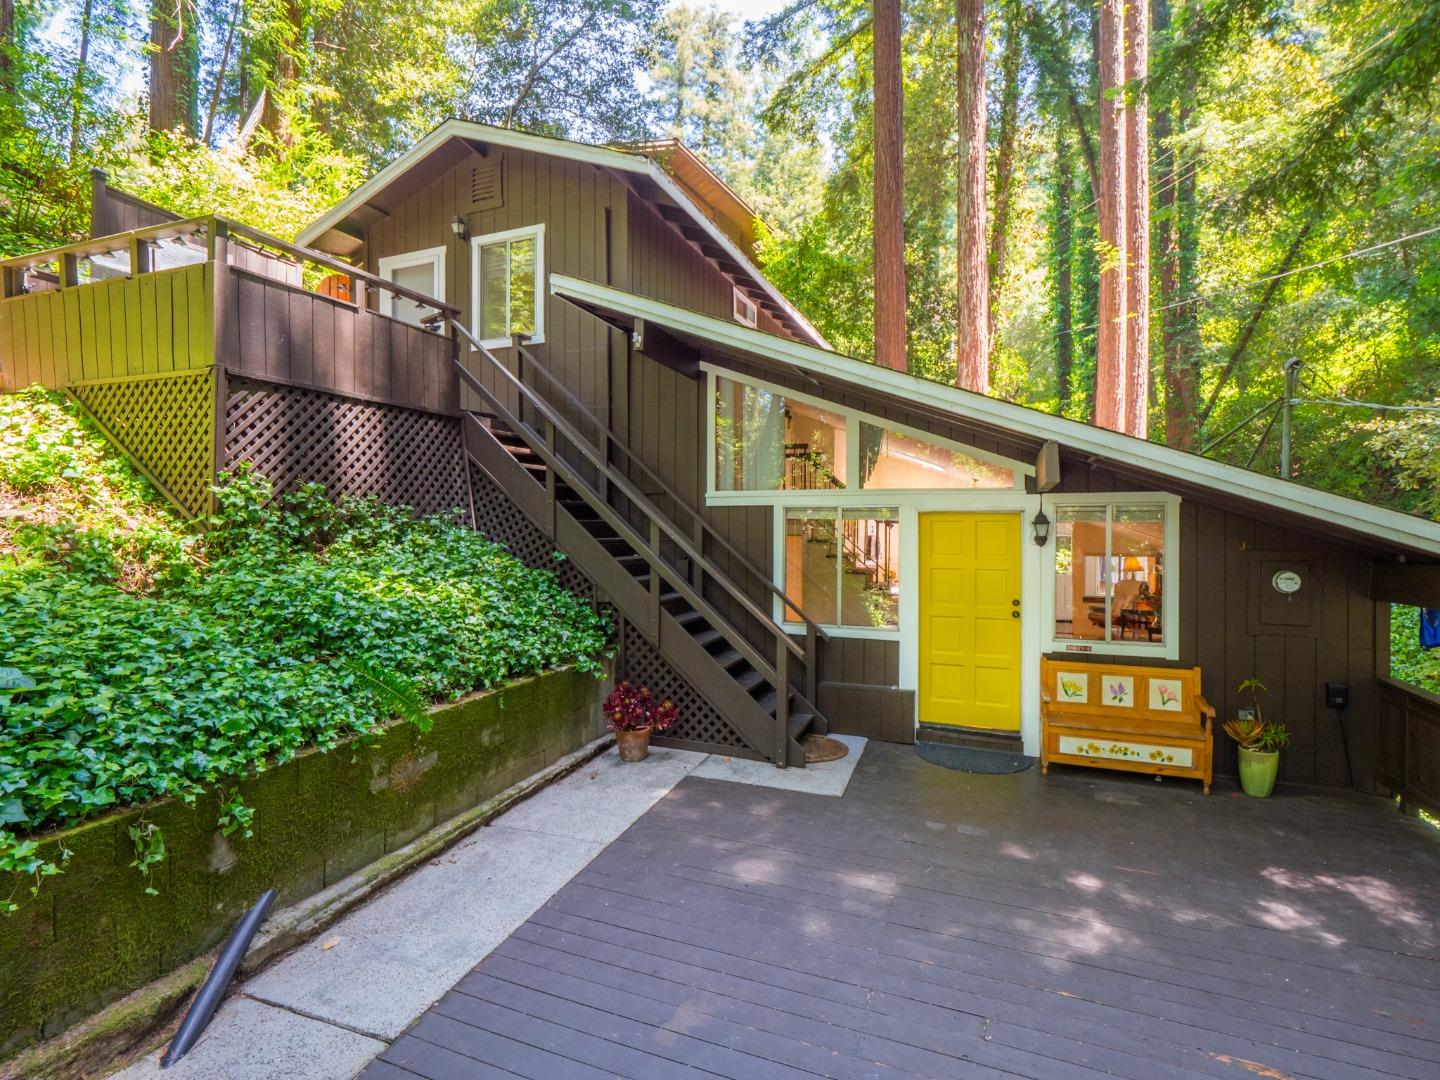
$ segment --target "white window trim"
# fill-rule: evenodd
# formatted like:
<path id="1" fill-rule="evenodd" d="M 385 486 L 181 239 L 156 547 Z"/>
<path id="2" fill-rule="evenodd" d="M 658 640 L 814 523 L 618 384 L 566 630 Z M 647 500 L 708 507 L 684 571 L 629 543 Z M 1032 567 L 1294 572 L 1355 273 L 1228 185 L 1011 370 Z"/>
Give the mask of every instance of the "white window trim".
<path id="1" fill-rule="evenodd" d="M 917 495 L 933 494 L 965 500 L 1024 490 L 1026 477 L 1035 475 L 1034 466 L 860 411 L 786 387 L 702 363 L 706 376 L 705 484 L 707 505 L 789 505 L 808 503 L 823 507 L 833 504 L 893 506 L 914 501 Z M 846 417 L 846 487 L 841 489 L 744 491 L 716 490 L 715 401 L 717 376 L 778 394 L 783 397 Z M 851 479 L 859 476 L 859 424 L 866 423 L 949 449 L 1013 472 L 1013 484 L 1011 488 L 937 489 L 884 489 L 855 487 Z"/>
<path id="2" fill-rule="evenodd" d="M 773 577 L 777 590 L 786 593 L 785 575 L 787 564 L 786 537 L 786 511 L 792 507 L 820 511 L 833 511 L 837 514 L 843 509 L 868 509 L 894 511 L 896 526 L 900 531 L 899 547 L 900 563 L 899 599 L 903 605 L 906 588 L 904 577 L 907 537 L 901 521 L 904 516 L 903 509 L 892 502 L 869 500 L 865 502 L 839 504 L 825 500 L 797 500 L 792 504 L 777 504 L 774 509 L 774 529 Z M 901 606 L 897 603 L 897 625 L 893 627 L 872 627 L 844 626 L 819 620 L 813 611 L 806 611 L 831 637 L 866 638 L 885 640 L 899 640 L 903 626 Z M 803 635 L 806 631 L 805 623 L 785 619 L 785 604 L 776 595 L 773 599 L 773 619 L 784 631 L 793 635 Z M 841 571 L 841 560 L 837 558 L 837 579 Z"/>
<path id="3" fill-rule="evenodd" d="M 470 275 L 471 279 L 471 332 L 486 349 L 501 348 L 511 345 L 511 337 L 481 339 L 480 258 L 481 247 L 491 244 L 532 237 L 536 240 L 535 332 L 528 340 L 528 344 L 543 344 L 545 340 L 545 316 L 549 293 L 545 269 L 545 223 L 540 223 L 471 237 Z M 507 273 L 507 308 L 508 300 L 509 277 Z"/>
<path id="4" fill-rule="evenodd" d="M 1165 562 L 1161 615 L 1161 625 L 1165 635 L 1164 642 L 1106 641 L 1060 638 L 1055 633 L 1055 563 L 1058 547 L 1054 525 L 1045 552 L 1041 603 L 1042 647 L 1044 652 L 1083 656 L 1146 656 L 1173 661 L 1179 660 L 1180 528 L 1180 497 L 1172 494 L 1153 492 L 1107 492 L 1103 493 L 1053 493 L 1042 498 L 1042 505 L 1053 523 L 1058 520 L 1058 510 L 1063 507 L 1159 505 L 1165 508 L 1164 558 Z"/>
<path id="5" fill-rule="evenodd" d="M 745 326 L 755 329 L 758 325 L 759 306 L 755 301 L 741 291 L 738 287 L 734 287 L 732 312 L 736 321 Z"/>
<path id="6" fill-rule="evenodd" d="M 446 302 L 445 290 L 446 274 L 446 249 L 443 245 L 379 258 L 377 263 L 378 275 L 389 280 L 391 272 L 429 263 L 433 269 L 434 291 L 428 294 L 437 301 Z M 379 299 L 379 313 L 394 319 L 394 293 L 381 289 Z"/>

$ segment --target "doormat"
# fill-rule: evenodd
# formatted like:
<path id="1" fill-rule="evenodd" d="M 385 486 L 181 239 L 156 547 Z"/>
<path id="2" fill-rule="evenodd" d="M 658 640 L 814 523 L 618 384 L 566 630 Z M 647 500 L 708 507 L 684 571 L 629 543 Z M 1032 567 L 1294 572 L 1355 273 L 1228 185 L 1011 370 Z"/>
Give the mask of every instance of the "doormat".
<path id="1" fill-rule="evenodd" d="M 843 759 L 849 752 L 849 748 L 838 740 L 815 734 L 808 734 L 802 741 L 806 764 L 816 764 Z"/>
<path id="2" fill-rule="evenodd" d="M 1005 774 L 1022 772 L 1032 767 L 1036 759 L 1023 754 L 923 741 L 915 743 L 915 752 L 926 761 L 952 770 L 986 774 Z"/>

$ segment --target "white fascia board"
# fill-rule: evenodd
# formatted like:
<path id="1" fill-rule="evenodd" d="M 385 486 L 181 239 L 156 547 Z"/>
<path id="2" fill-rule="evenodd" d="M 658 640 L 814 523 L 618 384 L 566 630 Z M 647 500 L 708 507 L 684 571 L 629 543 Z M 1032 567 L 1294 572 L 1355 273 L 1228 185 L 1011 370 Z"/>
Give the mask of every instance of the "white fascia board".
<path id="1" fill-rule="evenodd" d="M 551 292 L 557 295 L 658 323 L 735 349 L 774 359 L 860 386 L 873 388 L 932 407 L 1042 439 L 1052 439 L 1075 450 L 1219 492 L 1236 495 L 1301 516 L 1440 556 L 1440 523 L 1300 485 L 1159 444 L 1052 415 L 981 394 L 928 381 L 884 367 L 577 278 L 551 274 Z"/>
<path id="2" fill-rule="evenodd" d="M 520 132 L 467 121 L 451 119 L 443 122 L 423 137 L 407 151 L 388 164 L 343 200 L 298 235 L 296 242 L 305 246 L 336 225 L 346 216 L 435 150 L 450 138 L 462 138 L 579 161 L 647 176 L 653 166 L 649 159 L 620 151 Z"/>
<path id="3" fill-rule="evenodd" d="M 668 173 L 651 159 L 642 155 L 453 119 L 443 122 L 298 235 L 295 243 L 308 246 L 450 138 L 461 138 L 573 160 L 648 177 L 699 225 L 821 348 L 829 350 L 831 345 L 764 275 L 723 231 L 689 199 Z"/>

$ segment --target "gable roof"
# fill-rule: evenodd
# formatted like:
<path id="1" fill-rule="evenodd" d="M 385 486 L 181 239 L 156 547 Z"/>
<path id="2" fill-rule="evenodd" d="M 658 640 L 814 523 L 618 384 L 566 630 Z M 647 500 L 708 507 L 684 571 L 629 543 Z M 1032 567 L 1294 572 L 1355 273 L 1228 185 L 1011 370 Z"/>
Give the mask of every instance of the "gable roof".
<path id="1" fill-rule="evenodd" d="M 1440 557 L 1440 522 L 1341 496 L 1142 439 L 1104 429 L 822 349 L 585 280 L 550 274 L 550 292 L 609 321 L 632 326 L 636 320 L 662 327 L 683 342 L 813 376 L 821 375 L 921 409 L 1020 436 L 1034 445 L 1053 440 L 1069 450 L 1156 478 L 1161 484 L 1205 492 L 1302 519 L 1326 531 L 1340 531 L 1382 549 Z"/>
<path id="2" fill-rule="evenodd" d="M 684 184 L 648 155 L 644 146 L 628 150 L 586 144 L 451 118 L 443 122 L 296 236 L 297 244 L 349 254 L 358 246 L 357 232 L 387 212 L 384 205 L 394 195 L 407 196 L 421 182 L 457 162 L 467 146 L 497 146 L 587 163 L 616 172 L 637 196 L 651 203 L 694 247 L 797 338 L 826 351 L 831 345 L 764 275 L 753 263 L 750 245 L 738 241 L 720 222 L 735 216 L 744 205 L 731 191 L 729 201 L 719 197 L 730 190 L 687 150 L 678 156 L 674 142 L 650 144 L 649 149 L 670 159 L 687 158 Z M 706 196 L 701 169 L 716 182 L 715 218 L 705 213 L 699 200 Z"/>

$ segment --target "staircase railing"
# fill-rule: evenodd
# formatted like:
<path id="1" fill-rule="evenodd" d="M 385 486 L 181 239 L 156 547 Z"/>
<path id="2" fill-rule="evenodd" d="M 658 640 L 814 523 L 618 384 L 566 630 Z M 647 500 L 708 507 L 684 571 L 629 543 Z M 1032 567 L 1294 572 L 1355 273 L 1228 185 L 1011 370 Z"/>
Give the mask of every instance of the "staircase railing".
<path id="1" fill-rule="evenodd" d="M 519 376 L 522 383 L 528 370 L 537 372 L 544 378 L 554 394 L 600 434 L 605 446 L 594 448 L 599 452 L 618 451 L 628 465 L 641 475 L 645 482 L 664 490 L 673 507 L 684 513 L 688 521 L 683 523 L 668 515 L 674 527 L 683 528 L 688 524 L 691 535 L 698 537 L 697 544 L 707 540 L 722 550 L 771 596 L 780 601 L 783 611 L 792 612 L 805 627 L 807 635 L 813 633 L 819 641 L 828 640 L 829 634 L 762 571 L 719 532 L 691 505 L 668 488 L 671 487 L 636 455 L 525 347 L 517 336 L 515 347 L 521 364 Z M 707 563 L 707 572 L 719 576 Z M 522 366 L 528 360 L 529 367 Z"/>
<path id="2" fill-rule="evenodd" d="M 502 384 L 512 389 L 520 406 L 528 406 L 548 427 L 543 433 L 521 419 L 455 356 L 455 366 L 460 380 L 546 464 L 551 474 L 549 498 L 555 501 L 554 476 L 560 477 L 645 560 L 650 572 L 649 588 L 655 626 L 659 624 L 665 584 L 705 617 L 775 690 L 776 763 L 783 766 L 787 758 L 791 658 L 805 664 L 805 697 L 813 710 L 818 672 L 818 643 L 825 631 L 808 618 L 803 647 L 700 550 L 694 541 L 664 515 L 655 504 L 605 458 L 604 454 L 546 399 L 509 369 L 457 319 L 446 319 L 452 332 L 485 360 Z M 773 657 L 764 656 L 702 594 L 661 552 L 662 539 L 671 543 L 765 629 L 773 645 Z M 648 535 L 643 534 L 611 504 L 606 493 L 596 490 L 578 467 L 559 452 L 561 437 L 606 483 L 647 515 Z"/>

